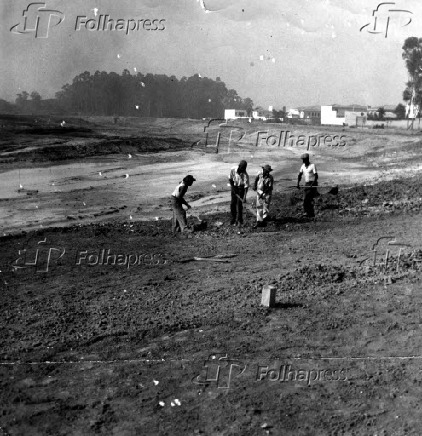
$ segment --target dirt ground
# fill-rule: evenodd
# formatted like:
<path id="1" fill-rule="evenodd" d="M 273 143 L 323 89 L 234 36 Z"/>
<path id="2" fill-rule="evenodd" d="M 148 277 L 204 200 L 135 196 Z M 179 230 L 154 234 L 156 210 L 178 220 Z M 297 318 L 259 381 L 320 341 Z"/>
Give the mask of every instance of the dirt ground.
<path id="1" fill-rule="evenodd" d="M 419 435 L 422 424 L 420 394 L 422 382 L 421 293 L 422 230 L 420 224 L 422 189 L 420 132 L 334 130 L 282 125 L 229 125 L 246 133 L 239 141 L 229 141 L 225 132 L 216 154 L 215 135 L 228 127 L 209 127 L 209 146 L 205 146 L 203 120 L 152 120 L 120 119 L 117 124 L 105 118 L 68 119 L 64 129 L 58 119 L 2 116 L 0 150 L 0 286 L 1 292 L 0 345 L 0 435 L 345 435 Z M 246 226 L 241 230 L 229 226 L 227 176 L 230 166 L 246 157 L 251 177 L 265 162 L 273 165 L 276 187 L 271 206 L 272 218 L 266 228 L 254 230 L 254 195 L 251 191 L 245 213 Z M 302 192 L 292 188 L 305 146 L 270 147 L 264 144 L 255 145 L 257 131 L 288 129 L 293 135 L 347 134 L 345 147 L 316 146 L 309 150 L 321 176 L 315 221 L 302 218 Z M 198 178 L 186 196 L 193 207 L 189 222 L 199 225 L 195 212 L 208 226 L 190 235 L 171 235 L 168 195 L 187 172 Z M 264 285 L 276 286 L 276 307 L 262 307 L 261 294 Z M 333 186 L 339 186 L 338 194 L 329 193 Z"/>

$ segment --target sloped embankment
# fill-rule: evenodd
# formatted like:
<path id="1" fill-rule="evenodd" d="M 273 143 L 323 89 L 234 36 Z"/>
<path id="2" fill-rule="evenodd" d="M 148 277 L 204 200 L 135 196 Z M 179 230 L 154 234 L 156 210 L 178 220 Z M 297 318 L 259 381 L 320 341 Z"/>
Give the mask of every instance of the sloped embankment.
<path id="1" fill-rule="evenodd" d="M 9 161 L 23 161 L 42 162 L 64 160 L 113 154 L 126 153 L 145 153 L 180 150 L 191 146 L 184 141 L 176 138 L 167 138 L 141 137 L 126 138 L 114 137 L 116 138 L 98 139 L 91 138 L 84 140 L 70 140 L 65 142 L 59 141 L 54 144 L 34 146 L 6 153 L 0 154 L 0 158 L 5 158 Z"/>

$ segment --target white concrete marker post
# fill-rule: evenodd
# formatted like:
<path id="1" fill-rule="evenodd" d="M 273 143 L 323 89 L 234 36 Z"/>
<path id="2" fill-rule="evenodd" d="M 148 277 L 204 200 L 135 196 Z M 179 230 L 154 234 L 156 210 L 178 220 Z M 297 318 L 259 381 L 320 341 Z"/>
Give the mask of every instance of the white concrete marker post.
<path id="1" fill-rule="evenodd" d="M 262 296 L 261 305 L 268 307 L 275 307 L 276 287 L 277 286 L 271 285 L 265 285 L 262 290 Z"/>

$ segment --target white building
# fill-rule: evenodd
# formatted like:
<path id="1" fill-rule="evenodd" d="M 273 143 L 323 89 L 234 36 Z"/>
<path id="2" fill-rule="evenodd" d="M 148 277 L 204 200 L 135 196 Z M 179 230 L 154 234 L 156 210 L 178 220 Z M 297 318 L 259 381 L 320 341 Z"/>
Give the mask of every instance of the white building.
<path id="1" fill-rule="evenodd" d="M 367 107 L 358 105 L 343 106 L 337 105 L 333 105 L 329 106 L 321 106 L 321 125 L 345 125 L 354 126 L 366 123 L 367 113 Z"/>
<path id="2" fill-rule="evenodd" d="M 287 118 L 291 119 L 295 118 L 303 118 L 303 112 L 299 111 L 298 109 L 291 108 L 287 113 Z M 301 113 L 302 113 L 302 117 L 301 117 Z"/>
<path id="3" fill-rule="evenodd" d="M 242 118 L 252 118 L 252 119 L 265 121 L 273 117 L 272 111 L 274 106 L 269 106 L 269 111 L 263 109 L 257 110 L 252 111 L 252 117 L 249 117 L 246 110 L 238 109 L 225 109 L 224 117 L 226 121 L 231 120 Z"/>
<path id="4" fill-rule="evenodd" d="M 248 118 L 247 112 L 246 110 L 238 109 L 225 109 L 224 116 L 225 120 L 243 118 Z"/>
<path id="5" fill-rule="evenodd" d="M 258 110 L 260 111 L 253 111 L 252 113 L 252 117 L 253 119 L 265 121 L 273 118 L 273 114 L 272 111 L 262 110 Z"/>
<path id="6" fill-rule="evenodd" d="M 259 111 L 256 110 L 252 112 L 252 118 L 257 120 L 261 120 L 265 121 L 267 118 L 263 110 Z"/>

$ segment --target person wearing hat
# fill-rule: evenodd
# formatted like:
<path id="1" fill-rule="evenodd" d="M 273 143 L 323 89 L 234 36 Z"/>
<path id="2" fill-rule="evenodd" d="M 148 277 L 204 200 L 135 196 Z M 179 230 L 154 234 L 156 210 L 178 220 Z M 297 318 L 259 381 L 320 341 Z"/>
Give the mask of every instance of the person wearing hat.
<path id="1" fill-rule="evenodd" d="M 256 177 L 253 188 L 257 193 L 256 205 L 257 209 L 257 222 L 254 228 L 260 227 L 264 227 L 269 217 L 269 210 L 273 188 L 274 181 L 273 176 L 269 173 L 273 170 L 270 165 L 265 165 Z"/>
<path id="2" fill-rule="evenodd" d="M 249 176 L 246 171 L 247 166 L 247 162 L 244 160 L 239 161 L 239 165 L 231 168 L 229 176 L 229 182 L 231 186 L 231 225 L 243 225 L 243 203 L 246 203 L 246 196 L 248 191 L 249 185 Z"/>
<path id="3" fill-rule="evenodd" d="M 172 194 L 172 206 L 173 210 L 172 227 L 173 233 L 180 231 L 181 232 L 187 231 L 192 232 L 187 223 L 186 211 L 183 207 L 184 204 L 189 210 L 192 207 L 185 201 L 184 196 L 187 191 L 189 186 L 191 186 L 196 179 L 191 175 L 187 175 L 179 185 L 175 189 Z"/>
<path id="4" fill-rule="evenodd" d="M 300 190 L 300 182 L 303 175 L 305 180 L 304 197 L 303 206 L 305 215 L 310 218 L 315 217 L 314 206 L 313 198 L 317 196 L 318 174 L 315 165 L 310 163 L 309 153 L 306 153 L 301 156 L 303 162 L 298 175 L 298 179 L 297 186 Z"/>

